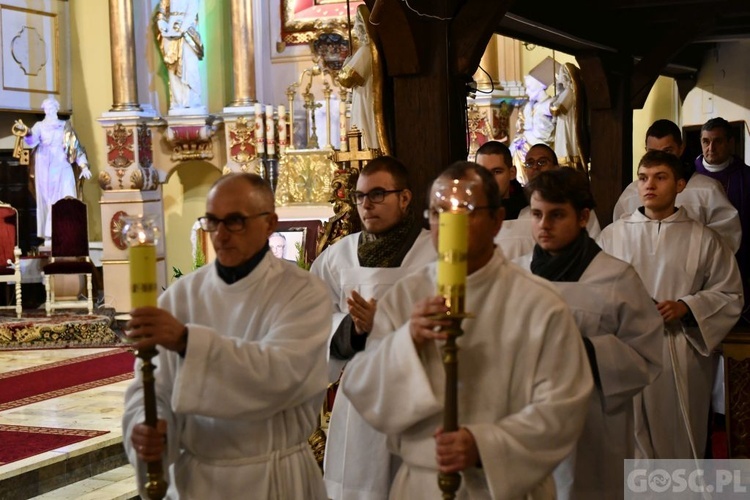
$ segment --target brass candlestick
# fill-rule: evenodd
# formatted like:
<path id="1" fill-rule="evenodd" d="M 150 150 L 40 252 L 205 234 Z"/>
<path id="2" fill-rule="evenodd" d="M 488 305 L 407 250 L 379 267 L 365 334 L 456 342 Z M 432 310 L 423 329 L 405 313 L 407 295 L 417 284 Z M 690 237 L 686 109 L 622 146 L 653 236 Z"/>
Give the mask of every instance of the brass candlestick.
<path id="1" fill-rule="evenodd" d="M 129 247 L 131 300 L 131 307 L 156 306 L 158 289 L 156 263 L 156 246 L 159 236 L 159 230 L 156 224 L 156 215 L 126 216 L 123 228 L 124 239 Z M 136 354 L 142 361 L 141 371 L 143 385 L 145 424 L 156 429 L 158 419 L 155 389 L 154 365 L 152 360 L 157 354 L 156 347 L 137 350 Z M 161 460 L 146 463 L 147 473 L 146 491 L 150 500 L 161 500 L 166 496 L 167 485 Z"/>
<path id="2" fill-rule="evenodd" d="M 432 205 L 439 210 L 439 226 L 437 280 L 438 294 L 444 297 L 448 311 L 444 314 L 439 315 L 438 319 L 451 321 L 449 325 L 441 330 L 448 335 L 442 350 L 442 360 L 446 377 L 445 384 L 443 432 L 454 432 L 458 430 L 458 353 L 457 338 L 463 334 L 461 327 L 462 320 L 472 314 L 465 312 L 469 216 L 475 206 L 473 190 L 475 186 L 473 182 L 453 179 L 438 179 L 431 193 Z M 453 500 L 461 484 L 461 473 L 440 473 L 438 475 L 438 484 L 444 500 Z"/>
<path id="3" fill-rule="evenodd" d="M 446 379 L 445 383 L 443 428 L 444 432 L 454 432 L 458 430 L 458 358 L 457 354 L 459 349 L 456 343 L 457 338 L 463 334 L 461 327 L 462 319 L 470 315 L 463 314 L 459 315 L 445 315 L 441 318 L 451 320 L 450 326 L 441 329 L 449 336 L 441 350 Z M 438 484 L 444 500 L 453 500 L 461 484 L 461 473 L 447 473 L 439 472 L 438 477 Z"/>

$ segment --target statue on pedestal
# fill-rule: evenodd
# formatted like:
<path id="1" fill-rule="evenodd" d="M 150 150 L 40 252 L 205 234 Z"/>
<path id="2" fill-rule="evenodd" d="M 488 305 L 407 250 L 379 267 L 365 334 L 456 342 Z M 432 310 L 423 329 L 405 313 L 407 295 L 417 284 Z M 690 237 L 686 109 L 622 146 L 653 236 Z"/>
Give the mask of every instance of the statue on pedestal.
<path id="1" fill-rule="evenodd" d="M 155 19 L 157 31 L 157 39 L 162 56 L 169 75 L 170 100 L 169 111 L 187 108 L 198 108 L 203 107 L 201 95 L 202 91 L 200 74 L 198 68 L 198 62 L 204 58 L 204 48 L 200 35 L 197 30 L 199 0 L 160 0 Z"/>
<path id="2" fill-rule="evenodd" d="M 589 145 L 584 108 L 585 102 L 579 68 L 573 64 L 567 63 L 560 66 L 557 76 L 557 94 L 553 100 L 550 109 L 553 115 L 557 117 L 556 124 L 554 149 L 561 166 L 569 166 L 586 172 L 588 169 Z"/>
<path id="3" fill-rule="evenodd" d="M 385 132 L 383 123 L 382 82 L 383 77 L 378 56 L 376 41 L 370 37 L 375 34 L 368 31 L 369 11 L 364 4 L 358 7 L 353 30 L 359 42 L 359 46 L 355 53 L 346 60 L 338 76 L 338 81 L 343 86 L 352 89 L 352 98 L 350 127 L 355 127 L 361 131 L 365 148 L 386 151 L 390 149 L 385 142 Z"/>
<path id="4" fill-rule="evenodd" d="M 514 164 L 517 168 L 519 182 L 525 184 L 527 179 L 523 166 L 527 152 L 534 144 L 543 143 L 553 147 L 555 136 L 555 119 L 550 108 L 552 103 L 552 99 L 545 90 L 554 83 L 554 65 L 556 64 L 552 58 L 548 57 L 533 69 L 524 78 L 525 87 L 528 100 L 522 109 L 517 122 L 516 134 L 510 146 Z"/>
<path id="5" fill-rule="evenodd" d="M 25 142 L 28 147 L 34 149 L 33 162 L 37 209 L 37 237 L 45 239 L 45 245 L 49 245 L 51 238 L 51 207 L 57 201 L 67 196 L 77 197 L 76 177 L 72 164 L 77 164 L 81 170 L 78 178 L 88 180 L 91 176 L 85 150 L 81 145 L 69 121 L 58 119 L 59 102 L 52 96 L 41 102 L 46 117 L 34 125 L 25 137 Z"/>

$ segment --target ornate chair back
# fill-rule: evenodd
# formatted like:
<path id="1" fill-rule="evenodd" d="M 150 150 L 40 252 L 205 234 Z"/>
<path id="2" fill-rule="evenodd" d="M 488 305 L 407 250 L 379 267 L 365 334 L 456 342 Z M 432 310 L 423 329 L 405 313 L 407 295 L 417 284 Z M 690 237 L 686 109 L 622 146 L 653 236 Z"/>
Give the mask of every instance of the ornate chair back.
<path id="1" fill-rule="evenodd" d="M 18 214 L 15 208 L 0 201 L 0 283 L 14 283 L 14 288 L 15 304 L 6 306 L 0 306 L 0 309 L 14 309 L 18 318 L 22 316 L 21 284 L 21 268 L 20 263 L 21 251 L 18 245 Z"/>
<path id="2" fill-rule="evenodd" d="M 87 307 L 89 314 L 93 314 L 92 279 L 95 268 L 89 257 L 87 206 L 81 201 L 72 197 L 65 197 L 52 205 L 51 212 L 52 233 L 51 238 L 51 262 L 43 267 L 45 287 L 47 298 L 45 306 L 48 317 L 53 309 L 83 307 Z M 61 274 L 68 275 L 84 275 L 86 280 L 87 294 L 86 300 L 62 301 L 56 300 L 55 294 L 54 277 Z"/>

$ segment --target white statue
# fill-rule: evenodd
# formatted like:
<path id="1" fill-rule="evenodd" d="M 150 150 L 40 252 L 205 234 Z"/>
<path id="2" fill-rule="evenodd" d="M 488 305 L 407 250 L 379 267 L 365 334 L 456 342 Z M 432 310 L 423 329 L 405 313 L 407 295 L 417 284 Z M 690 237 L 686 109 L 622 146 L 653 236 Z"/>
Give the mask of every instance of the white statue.
<path id="1" fill-rule="evenodd" d="M 554 149 L 560 165 L 573 167 L 587 172 L 588 156 L 588 144 L 584 111 L 583 87 L 579 75 L 580 71 L 578 67 L 569 62 L 560 66 L 557 76 L 557 94 L 554 98 L 550 108 L 552 113 L 556 118 Z"/>
<path id="2" fill-rule="evenodd" d="M 374 149 L 380 149 L 377 133 L 374 104 L 374 78 L 372 50 L 366 28 L 366 10 L 360 7 L 357 11 L 353 30 L 360 43 L 359 47 L 354 54 L 346 60 L 339 74 L 339 82 L 345 87 L 352 89 L 351 119 L 350 126 L 356 126 L 362 133 L 364 147 Z"/>
<path id="3" fill-rule="evenodd" d="M 155 19 L 157 30 L 157 38 L 164 62 L 169 75 L 170 99 L 170 110 L 203 107 L 201 95 L 202 91 L 198 62 L 204 58 L 204 49 L 200 35 L 197 30 L 199 0 L 160 0 Z"/>
<path id="4" fill-rule="evenodd" d="M 33 149 L 35 185 L 37 208 L 37 237 L 45 239 L 45 245 L 49 245 L 51 238 L 51 206 L 57 201 L 67 196 L 77 197 L 76 178 L 72 164 L 77 164 L 81 170 L 78 178 L 87 179 L 91 177 L 85 150 L 80 144 L 76 134 L 69 121 L 65 121 L 58 118 L 59 103 L 53 96 L 41 102 L 46 117 L 34 125 L 25 139 L 26 144 Z"/>
<path id="5" fill-rule="evenodd" d="M 531 70 L 529 74 L 523 78 L 528 99 L 519 116 L 516 128 L 516 134 L 510 146 L 514 164 L 517 168 L 519 182 L 525 185 L 527 178 L 523 166 L 528 151 L 534 144 L 543 143 L 552 147 L 554 143 L 555 125 L 555 119 L 550 108 L 553 99 L 545 91 L 554 80 L 554 73 L 550 73 L 553 67 L 549 64 L 555 62 L 550 58 L 548 58 Z"/>

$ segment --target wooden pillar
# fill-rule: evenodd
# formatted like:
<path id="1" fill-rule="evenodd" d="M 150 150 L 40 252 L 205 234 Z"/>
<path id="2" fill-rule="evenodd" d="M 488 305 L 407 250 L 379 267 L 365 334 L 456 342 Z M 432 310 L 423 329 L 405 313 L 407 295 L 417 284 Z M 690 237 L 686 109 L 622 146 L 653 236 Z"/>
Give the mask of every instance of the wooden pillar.
<path id="1" fill-rule="evenodd" d="M 135 59 L 134 20 L 133 13 L 132 0 L 109 0 L 110 42 L 112 76 L 113 102 L 110 111 L 116 112 L 127 111 L 143 111 L 138 103 L 137 86 L 137 79 Z"/>
<path id="2" fill-rule="evenodd" d="M 581 69 L 581 75 L 589 102 L 589 122 L 591 138 L 591 162 L 590 175 L 592 191 L 596 202 L 595 212 L 602 228 L 612 222 L 612 211 L 621 193 L 631 181 L 632 173 L 632 143 L 633 125 L 631 101 L 630 76 L 632 72 L 632 63 L 615 58 L 606 60 L 599 56 L 576 57 Z"/>
<path id="3" fill-rule="evenodd" d="M 378 43 L 387 70 L 385 118 L 393 153 L 407 165 L 414 194 L 413 206 L 419 213 L 425 206 L 427 192 L 434 178 L 452 162 L 466 159 L 468 152 L 466 118 L 467 84 L 476 70 L 495 27 L 506 11 L 511 0 L 488 2 L 481 0 L 411 0 L 408 5 L 396 0 L 364 0 L 371 11 L 371 22 L 376 28 Z"/>
<path id="4" fill-rule="evenodd" d="M 748 403 L 750 396 L 750 326 L 736 326 L 725 339 L 722 344 L 725 363 L 725 411 L 730 459 L 745 459 L 750 458 L 750 407 Z"/>

